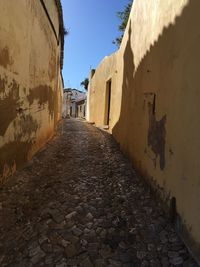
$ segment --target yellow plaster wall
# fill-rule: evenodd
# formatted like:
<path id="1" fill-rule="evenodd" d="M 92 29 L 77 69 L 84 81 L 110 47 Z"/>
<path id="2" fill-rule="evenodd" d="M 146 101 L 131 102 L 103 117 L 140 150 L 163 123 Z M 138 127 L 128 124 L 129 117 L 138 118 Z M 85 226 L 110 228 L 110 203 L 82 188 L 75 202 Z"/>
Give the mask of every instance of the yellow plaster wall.
<path id="1" fill-rule="evenodd" d="M 125 34 L 119 52 L 103 60 L 96 70 L 95 74 L 90 82 L 89 111 L 90 116 L 89 120 L 95 122 L 97 126 L 101 126 L 103 122 L 105 84 L 107 79 L 111 78 L 115 81 L 112 85 L 111 108 L 111 123 L 109 129 L 119 143 L 123 151 L 132 161 L 135 167 L 157 187 L 164 200 L 169 204 L 172 197 L 176 197 L 177 211 L 181 219 L 177 218 L 177 228 L 198 257 L 200 256 L 200 172 L 200 160 L 199 156 L 200 146 L 200 107 L 199 103 L 200 95 L 200 71 L 199 67 L 200 61 L 200 18 L 199 14 L 200 6 L 200 1 L 196 0 L 165 1 L 159 0 L 135 0 L 133 6 Z M 112 63 L 114 56 L 116 65 Z"/>
<path id="2" fill-rule="evenodd" d="M 50 17 L 54 26 L 57 36 L 59 36 L 59 16 L 58 11 L 55 0 L 43 0 L 44 3 L 48 11 Z"/>
<path id="3" fill-rule="evenodd" d="M 15 170 L 21 168 L 46 142 L 54 133 L 59 116 L 58 111 L 61 94 L 59 85 L 60 73 L 60 46 L 57 45 L 57 41 L 51 27 L 40 1 L 25 0 L 21 0 L 16 4 L 11 0 L 4 0 L 0 2 L 1 17 L 0 15 L 0 182 L 4 182 Z M 58 20 L 58 14 L 52 1 L 53 6 L 49 5 L 52 13 Z"/>

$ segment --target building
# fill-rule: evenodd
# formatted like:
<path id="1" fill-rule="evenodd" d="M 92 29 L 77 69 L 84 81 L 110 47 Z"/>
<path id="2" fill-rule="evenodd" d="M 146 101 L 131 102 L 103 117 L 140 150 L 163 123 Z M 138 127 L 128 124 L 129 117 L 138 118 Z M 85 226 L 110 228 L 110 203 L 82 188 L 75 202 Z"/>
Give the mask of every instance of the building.
<path id="1" fill-rule="evenodd" d="M 104 58 L 91 77 L 89 86 L 88 99 L 89 105 L 88 120 L 99 126 L 107 125 L 123 151 L 130 159 L 135 167 L 151 184 L 159 195 L 175 222 L 176 228 L 195 255 L 200 261 L 200 159 L 199 155 L 200 147 L 200 107 L 199 103 L 200 95 L 200 77 L 199 73 L 200 59 L 200 26 L 200 18 L 199 14 L 200 6 L 200 0 L 182 0 L 178 1 L 170 0 L 166 1 L 160 0 L 134 0 L 129 20 L 120 49 L 112 55 Z"/>
<path id="2" fill-rule="evenodd" d="M 83 92 L 77 89 L 66 88 L 65 90 L 64 88 L 63 99 L 63 117 L 80 117 L 85 118 L 86 108 L 86 93 Z"/>
<path id="3" fill-rule="evenodd" d="M 44 0 L 32 1 L 22 0 L 18 1 L 2 0 L 0 3 L 1 16 L 0 17 L 0 109 L 0 183 L 4 182 L 7 177 L 23 166 L 54 134 L 56 129 L 57 123 L 61 116 L 61 109 L 63 86 L 62 76 L 61 72 L 63 63 L 64 33 L 62 10 L 61 4 L 59 0 Z"/>
<path id="4" fill-rule="evenodd" d="M 76 115 L 77 117 L 85 119 L 86 118 L 86 114 L 87 100 L 86 102 L 87 98 L 85 95 L 82 99 L 78 99 L 76 102 L 76 113 L 77 111 Z"/>

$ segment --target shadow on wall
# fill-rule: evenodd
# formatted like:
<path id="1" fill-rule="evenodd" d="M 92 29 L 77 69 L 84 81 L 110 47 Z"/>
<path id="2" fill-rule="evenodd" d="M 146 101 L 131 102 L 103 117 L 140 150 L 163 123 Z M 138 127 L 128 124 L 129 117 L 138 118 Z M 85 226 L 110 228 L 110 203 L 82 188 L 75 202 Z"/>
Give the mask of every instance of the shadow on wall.
<path id="1" fill-rule="evenodd" d="M 168 158 L 173 157 L 174 150 L 169 150 L 170 143 L 177 144 L 175 148 L 177 153 L 181 151 L 181 146 L 186 144 L 181 143 L 180 136 L 184 134 L 194 141 L 191 145 L 194 147 L 200 145 L 196 136 L 197 130 L 200 131 L 200 120 L 195 115 L 199 114 L 200 110 L 197 98 L 200 82 L 199 68 L 200 62 L 200 15 L 199 17 L 200 4 L 200 0 L 191 0 L 184 8 L 181 15 L 175 19 L 175 22 L 164 28 L 162 33 L 150 48 L 141 61 L 139 66 L 135 70 L 134 61 L 134 54 L 131 47 L 131 42 L 135 42 L 130 21 L 128 34 L 128 38 L 123 57 L 124 67 L 120 117 L 112 131 L 113 135 L 120 144 L 121 148 L 132 161 L 136 169 L 144 176 L 152 177 L 154 172 L 158 176 L 165 170 Z M 200 259 L 199 250 L 199 245 L 194 243 L 192 244 Z M 182 166 L 181 158 L 176 157 L 176 161 L 177 165 Z M 165 177 L 163 185 L 167 184 L 170 177 Z M 175 191 L 180 187 L 178 176 Z M 196 118 L 196 124 L 191 124 L 191 118 Z M 153 177 L 158 181 L 160 177 Z M 191 157 L 188 161 L 193 161 Z M 190 107 L 192 107 L 196 105 L 195 109 Z"/>
<path id="2" fill-rule="evenodd" d="M 175 100 L 174 97 L 177 98 L 177 104 L 184 108 L 180 112 L 184 111 L 185 104 L 180 100 L 184 100 L 177 97 L 177 90 L 180 97 L 184 96 L 179 91 L 181 85 L 183 90 L 187 90 L 187 83 L 183 89 L 185 79 L 184 75 L 188 73 L 185 72 L 182 64 L 185 64 L 185 70 L 188 68 L 187 62 L 196 66 L 198 71 L 200 59 L 200 51 L 198 47 L 198 54 L 194 54 L 193 49 L 197 50 L 197 45 L 189 42 L 194 39 L 197 34 L 196 38 L 200 44 L 200 34 L 197 25 L 200 25 L 200 18 L 198 12 L 200 4 L 198 0 L 191 0 L 184 9 L 181 16 L 176 18 L 175 23 L 170 25 L 164 29 L 158 39 L 150 48 L 135 71 L 134 60 L 134 55 L 131 46 L 131 40 L 134 41 L 134 36 L 132 36 L 131 23 L 130 20 L 128 40 L 123 57 L 124 65 L 120 118 L 113 128 L 112 133 L 120 143 L 123 150 L 129 155 L 133 156 L 134 152 L 131 145 L 139 145 L 137 140 L 133 140 L 136 135 L 140 139 L 145 137 L 145 141 L 154 153 L 159 159 L 160 170 L 164 170 L 165 166 L 165 147 L 166 131 L 168 104 L 168 100 Z M 194 80 L 199 84 L 199 76 L 197 70 L 193 75 Z M 146 135 L 143 137 L 141 130 L 146 131 Z M 191 25 L 196 26 L 196 29 L 191 29 Z M 158 113 L 160 118 L 156 119 Z M 186 52 L 190 50 L 191 54 Z M 184 94 L 189 93 L 184 91 Z M 155 158 L 153 161 L 155 165 Z M 159 112 L 157 111 L 159 106 Z"/>
<path id="3" fill-rule="evenodd" d="M 129 133 L 127 126 L 129 125 L 130 121 L 128 114 L 131 115 L 130 113 L 131 111 L 132 99 L 134 91 L 133 89 L 134 83 L 134 78 L 133 80 L 135 70 L 134 61 L 134 55 L 131 47 L 132 31 L 131 25 L 131 21 L 130 21 L 128 33 L 128 39 L 124 53 L 123 58 L 124 66 L 123 70 L 124 70 L 123 78 L 121 107 L 120 118 L 117 124 L 114 126 L 113 130 L 113 134 L 115 137 L 115 131 L 116 133 L 117 131 L 116 136 L 120 136 L 116 138 L 122 141 L 122 147 L 125 152 L 128 152 L 128 143 L 125 143 L 124 141 L 127 140 Z"/>

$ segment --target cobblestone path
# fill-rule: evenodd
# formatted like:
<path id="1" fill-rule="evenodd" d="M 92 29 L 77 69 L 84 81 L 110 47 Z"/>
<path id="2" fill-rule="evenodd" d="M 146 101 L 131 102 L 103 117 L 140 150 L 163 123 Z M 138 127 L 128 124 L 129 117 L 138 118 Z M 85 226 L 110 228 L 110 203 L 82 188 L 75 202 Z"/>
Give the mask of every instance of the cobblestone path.
<path id="1" fill-rule="evenodd" d="M 16 174 L 0 189 L 0 266 L 51 266 L 62 267 L 66 266 L 99 267 L 112 267 L 181 266 L 188 267 L 197 266 L 193 261 L 187 250 L 166 218 L 162 209 L 159 204 L 151 195 L 150 191 L 138 177 L 122 154 L 111 136 L 88 124 L 77 120 L 63 120 L 63 130 L 28 164 L 26 168 Z"/>

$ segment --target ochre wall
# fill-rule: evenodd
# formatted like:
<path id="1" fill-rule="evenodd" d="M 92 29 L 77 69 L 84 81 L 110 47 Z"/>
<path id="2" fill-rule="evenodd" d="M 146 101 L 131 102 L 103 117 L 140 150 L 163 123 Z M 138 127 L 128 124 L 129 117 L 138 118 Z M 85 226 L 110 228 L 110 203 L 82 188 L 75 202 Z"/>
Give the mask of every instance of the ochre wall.
<path id="1" fill-rule="evenodd" d="M 55 128 L 60 116 L 60 102 L 62 86 L 60 74 L 60 54 L 61 48 L 57 41 L 44 9 L 40 1 L 24 0 L 20 0 L 17 4 L 10 0 L 4 0 L 0 2 L 1 17 L 0 15 L 0 182 L 2 182 L 17 169 L 23 166 L 33 155 L 54 134 Z M 51 9 L 51 17 L 55 16 L 55 21 L 58 21 L 58 12 L 53 1 L 47 8 Z M 55 28 L 58 32 L 58 26 L 56 22 Z"/>
<path id="2" fill-rule="evenodd" d="M 44 4 L 45 4 L 46 8 L 48 11 L 48 13 L 53 24 L 56 32 L 56 35 L 59 36 L 59 30 L 60 26 L 59 15 L 58 8 L 56 4 L 56 1 L 58 0 L 43 0 Z"/>
<path id="3" fill-rule="evenodd" d="M 120 92 L 121 91 L 116 91 L 117 87 L 117 54 L 118 53 L 114 54 L 109 57 L 105 57 L 99 66 L 90 83 L 88 94 L 89 96 L 88 100 L 89 102 L 89 115 L 90 113 L 88 120 L 92 122 L 94 122 L 99 126 L 103 126 L 104 124 L 105 102 L 106 88 L 106 84 L 109 79 L 112 79 L 112 86 L 113 90 L 111 98 L 112 98 L 111 106 L 111 110 L 110 123 L 114 126 L 114 122 L 116 122 L 116 111 L 115 113 L 116 108 L 115 101 L 120 102 L 119 96 Z M 116 110 L 119 110 L 118 106 Z M 117 97 L 117 99 L 114 98 Z"/>
<path id="4" fill-rule="evenodd" d="M 177 1 L 171 0 L 166 1 L 160 0 L 135 0 L 133 6 L 123 41 L 118 52 L 102 61 L 90 82 L 89 89 L 89 121 L 95 122 L 97 126 L 103 125 L 106 81 L 112 78 L 111 101 L 111 118 L 109 130 L 120 144 L 123 151 L 132 161 L 134 166 L 144 176 L 149 178 L 153 185 L 157 188 L 165 202 L 169 205 L 171 199 L 175 196 L 178 214 L 176 224 L 177 228 L 196 255 L 200 258 L 200 161 L 199 153 L 200 149 L 200 107 L 199 103 L 200 97 L 200 26 L 200 18 L 199 14 L 200 6 L 200 0 L 181 0 Z"/>

